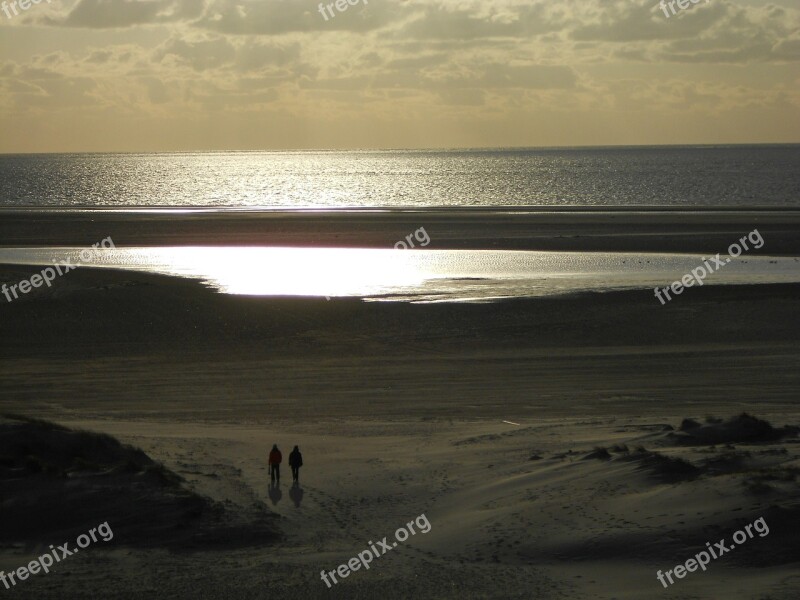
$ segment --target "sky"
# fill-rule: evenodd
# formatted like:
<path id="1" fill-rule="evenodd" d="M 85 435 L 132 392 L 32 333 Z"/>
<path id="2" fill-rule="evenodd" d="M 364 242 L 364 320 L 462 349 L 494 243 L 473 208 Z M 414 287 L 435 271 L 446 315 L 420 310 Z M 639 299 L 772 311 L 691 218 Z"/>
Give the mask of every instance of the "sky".
<path id="1" fill-rule="evenodd" d="M 358 0 L 319 3 L 311 0 L 47 0 L 13 5 L 7 0 L 0 7 L 0 152 L 192 151 L 221 150 L 506 147 L 663 144 L 800 143 L 800 3 L 796 0 L 680 0 L 683 9 L 673 0 L 674 13 L 652 0 Z"/>

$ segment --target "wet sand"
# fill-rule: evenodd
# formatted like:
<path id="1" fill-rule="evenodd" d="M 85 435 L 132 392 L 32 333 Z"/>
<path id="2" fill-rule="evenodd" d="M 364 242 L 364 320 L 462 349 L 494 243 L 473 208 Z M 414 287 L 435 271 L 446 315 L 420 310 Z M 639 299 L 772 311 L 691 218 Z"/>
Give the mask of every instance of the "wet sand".
<path id="1" fill-rule="evenodd" d="M 485 249 L 718 253 L 757 227 L 767 242 L 762 252 L 774 255 L 800 255 L 800 210 L 784 209 L 720 210 L 682 210 L 671 208 L 632 210 L 607 208 L 555 209 L 533 207 L 508 209 L 485 208 L 382 210 L 273 210 L 143 209 L 139 210 L 89 209 L 5 209 L 0 212 L 0 238 L 5 246 L 39 246 L 46 245 L 87 246 L 111 235 L 117 246 L 198 245 L 265 245 L 280 246 L 388 248 L 423 226 L 431 238 L 431 249 Z"/>

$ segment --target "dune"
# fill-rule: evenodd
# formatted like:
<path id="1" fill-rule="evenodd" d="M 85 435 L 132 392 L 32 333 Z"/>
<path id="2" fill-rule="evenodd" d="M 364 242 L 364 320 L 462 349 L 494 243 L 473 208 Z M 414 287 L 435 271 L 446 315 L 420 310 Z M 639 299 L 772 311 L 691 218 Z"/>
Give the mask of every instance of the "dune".
<path id="1" fill-rule="evenodd" d="M 100 563 L 107 572 L 133 560 L 142 570 L 166 570 L 171 576 L 137 595 L 125 595 L 131 577 L 104 584 L 106 593 L 123 597 L 143 597 L 148 589 L 175 598 L 203 597 L 350 598 L 466 597 L 619 598 L 678 597 L 781 598 L 796 587 L 792 578 L 800 553 L 794 526 L 800 516 L 800 491 L 797 480 L 800 454 L 796 438 L 706 446 L 680 445 L 670 434 L 683 418 L 667 415 L 654 424 L 653 418 L 543 419 L 512 427 L 499 421 L 443 419 L 339 419 L 327 417 L 303 424 L 285 421 L 252 425 L 243 421 L 199 424 L 117 419 L 67 422 L 71 428 L 101 430 L 124 442 L 136 442 L 188 488 L 235 513 L 240 522 L 252 518 L 250 504 L 260 497 L 280 519 L 281 539 L 277 544 L 214 547 L 212 543 L 173 547 L 169 554 L 153 553 L 157 546 L 132 544 L 132 555 L 120 556 L 104 546 L 95 548 L 70 569 L 83 582 Z M 414 536 L 374 562 L 369 572 L 355 572 L 330 591 L 319 578 L 320 569 L 334 569 L 357 553 L 422 513 L 431 521 L 431 532 Z M 710 564 L 706 572 L 681 580 L 665 591 L 656 579 L 656 571 L 668 569 L 762 517 L 770 529 Z M 277 495 L 268 486 L 265 456 L 274 441 L 301 445 L 306 462 L 299 487 L 285 481 Z M 60 597 L 40 579 L 26 588 L 43 598 Z M 59 594 L 73 590 L 71 578 L 52 572 Z M 748 453 L 736 468 L 719 468 L 732 452 Z M 0 564 L 20 562 L 24 553 L 0 555 Z M 752 489 L 752 480 L 761 478 L 769 491 Z M 124 546 L 127 531 L 114 537 Z"/>
<path id="2" fill-rule="evenodd" d="M 249 519 L 244 527 L 240 515 L 227 514 L 222 505 L 187 489 L 181 477 L 146 455 L 142 450 L 122 444 L 112 436 L 67 428 L 47 421 L 16 415 L 0 416 L 0 479 L 3 491 L 0 515 L 0 543 L 52 543 L 63 537 L 107 521 L 123 544 L 169 547 L 179 544 L 185 546 L 206 542 L 229 544 L 268 543 L 278 538 L 273 517 L 265 507 L 258 519 Z"/>

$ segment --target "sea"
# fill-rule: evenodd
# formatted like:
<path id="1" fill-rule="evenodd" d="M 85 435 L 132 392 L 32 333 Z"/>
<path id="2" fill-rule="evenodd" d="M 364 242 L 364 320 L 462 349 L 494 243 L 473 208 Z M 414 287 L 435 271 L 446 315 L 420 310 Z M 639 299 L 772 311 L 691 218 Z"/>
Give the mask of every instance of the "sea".
<path id="1" fill-rule="evenodd" d="M 423 209 L 443 207 L 454 214 L 479 206 L 506 210 L 540 206 L 564 211 L 586 207 L 636 211 L 659 207 L 690 212 L 705 209 L 751 210 L 800 209 L 800 145 L 756 145 L 515 149 L 428 151 L 424 150 L 144 153 L 0 155 L 0 212 L 71 210 L 81 211 L 138 209 L 273 210 Z M 350 296 L 370 301 L 436 302 L 490 302 L 510 298 L 638 289 L 653 296 L 653 288 L 667 286 L 704 263 L 708 255 L 671 253 L 565 252 L 436 249 L 433 245 L 408 251 L 395 249 L 184 246 L 114 248 L 82 266 L 147 272 L 194 279 L 221 293 L 267 296 L 317 296 L 329 301 Z M 771 255 L 737 257 L 705 280 L 704 285 L 800 283 L 800 257 Z M 0 246 L 0 264 L 41 266 L 66 258 L 79 262 L 81 248 L 48 246 L 16 248 Z"/>
<path id="2" fill-rule="evenodd" d="M 193 207 L 282 208 L 415 207 L 623 206 L 628 207 L 664 206 L 688 208 L 713 207 L 796 207 L 800 201 L 800 145 L 756 145 L 752 146 L 682 146 L 425 151 L 402 150 L 370 151 L 212 152 L 129 154 L 66 154 L 0 155 L 0 207 Z"/>

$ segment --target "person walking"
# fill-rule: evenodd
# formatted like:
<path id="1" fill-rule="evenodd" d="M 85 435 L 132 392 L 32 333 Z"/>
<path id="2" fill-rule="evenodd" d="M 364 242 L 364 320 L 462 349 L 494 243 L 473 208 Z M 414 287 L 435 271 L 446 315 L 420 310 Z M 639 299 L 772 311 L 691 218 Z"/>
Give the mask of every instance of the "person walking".
<path id="1" fill-rule="evenodd" d="M 302 455 L 299 450 L 299 447 L 296 445 L 292 451 L 289 456 L 289 464 L 292 472 L 293 482 L 299 482 L 299 469 L 303 464 Z"/>
<path id="2" fill-rule="evenodd" d="M 273 482 L 280 482 L 280 465 L 282 461 L 282 454 L 275 443 L 269 455 L 269 468 L 271 480 Z"/>

